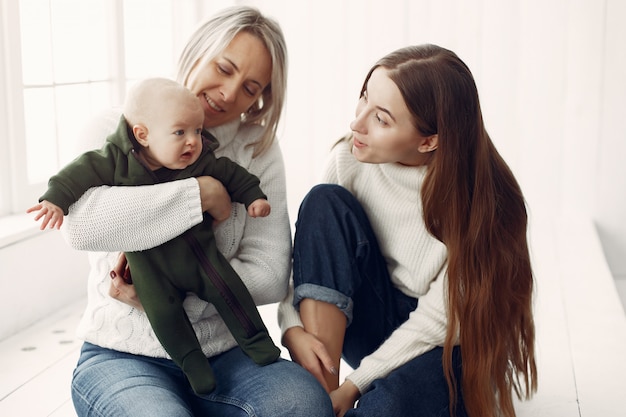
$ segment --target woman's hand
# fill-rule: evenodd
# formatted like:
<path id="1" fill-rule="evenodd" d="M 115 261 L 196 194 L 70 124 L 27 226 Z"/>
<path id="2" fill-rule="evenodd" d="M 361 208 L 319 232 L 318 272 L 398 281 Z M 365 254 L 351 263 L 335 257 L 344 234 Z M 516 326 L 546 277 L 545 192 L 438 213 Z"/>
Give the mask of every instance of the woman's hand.
<path id="1" fill-rule="evenodd" d="M 347 411 L 353 408 L 360 395 L 358 388 L 349 380 L 345 380 L 341 386 L 336 390 L 331 392 L 330 395 L 336 417 L 343 417 Z"/>
<path id="2" fill-rule="evenodd" d="M 289 350 L 292 360 L 300 365 L 307 370 L 317 379 L 327 392 L 330 391 L 324 376 L 324 369 L 334 375 L 337 375 L 337 367 L 333 362 L 324 344 L 313 335 L 307 332 L 301 327 L 292 327 L 286 331 L 283 337 L 283 344 Z"/>
<path id="3" fill-rule="evenodd" d="M 203 212 L 208 212 L 217 223 L 225 220 L 230 216 L 231 210 L 231 198 L 223 184 L 218 180 L 209 176 L 196 177 L 199 184 L 200 190 L 201 204 Z"/>
<path id="4" fill-rule="evenodd" d="M 129 305 L 143 312 L 143 308 L 132 283 L 130 272 L 126 259 L 125 254 L 121 253 L 114 268 L 110 273 L 111 279 L 111 284 L 109 290 L 109 294 L 112 298 Z"/>

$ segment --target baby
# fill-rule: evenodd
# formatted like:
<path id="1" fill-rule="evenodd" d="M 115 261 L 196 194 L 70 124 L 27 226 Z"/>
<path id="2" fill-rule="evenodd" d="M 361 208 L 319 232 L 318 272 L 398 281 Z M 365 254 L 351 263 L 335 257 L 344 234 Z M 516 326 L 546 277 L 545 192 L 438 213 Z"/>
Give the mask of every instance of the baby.
<path id="1" fill-rule="evenodd" d="M 198 99 L 184 86 L 166 78 L 149 78 L 138 83 L 128 94 L 121 119 L 116 132 L 109 136 L 102 149 L 84 153 L 50 179 L 48 191 L 40 198 L 40 203 L 30 208 L 26 212 L 38 212 L 35 221 L 43 218 L 41 228 L 59 228 L 68 209 L 89 188 L 102 185 L 119 186 L 143 185 L 208 175 L 222 181 L 233 201 L 245 204 L 249 215 L 253 217 L 264 217 L 270 214 L 270 206 L 259 186 L 258 178 L 227 158 L 217 158 L 213 152 L 217 141 L 203 130 L 204 112 Z M 257 364 L 264 365 L 274 362 L 281 353 L 272 340 L 245 285 L 217 248 L 212 228 L 213 219 L 205 211 L 203 222 L 168 242 L 146 251 L 125 253 L 137 293 L 156 336 L 176 364 L 183 370 L 195 392 L 201 395 L 215 390 L 215 379 L 208 360 L 204 355 L 182 305 L 187 292 L 192 292 L 214 305 L 241 347 Z"/>

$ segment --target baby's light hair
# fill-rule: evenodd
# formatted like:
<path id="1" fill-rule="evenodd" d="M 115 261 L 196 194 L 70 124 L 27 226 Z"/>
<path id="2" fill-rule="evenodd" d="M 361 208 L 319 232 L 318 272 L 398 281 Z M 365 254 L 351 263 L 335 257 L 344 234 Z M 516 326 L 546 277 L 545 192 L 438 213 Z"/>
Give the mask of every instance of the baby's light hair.
<path id="1" fill-rule="evenodd" d="M 157 107 L 167 103 L 174 97 L 185 100 L 189 99 L 190 103 L 195 103 L 199 106 L 200 104 L 197 98 L 191 91 L 181 84 L 171 79 L 156 77 L 143 79 L 131 87 L 128 92 L 125 101 L 123 113 L 129 125 L 144 124 L 152 117 L 158 114 Z"/>

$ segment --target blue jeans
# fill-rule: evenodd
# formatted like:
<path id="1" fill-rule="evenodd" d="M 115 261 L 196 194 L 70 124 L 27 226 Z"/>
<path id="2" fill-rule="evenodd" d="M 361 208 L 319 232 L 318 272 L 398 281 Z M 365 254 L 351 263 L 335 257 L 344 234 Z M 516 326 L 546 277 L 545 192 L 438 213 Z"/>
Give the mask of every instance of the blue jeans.
<path id="1" fill-rule="evenodd" d="M 357 199 L 345 189 L 337 185 L 323 184 L 313 188 L 302 202 L 296 225 L 293 260 L 294 304 L 297 308 L 302 299 L 309 298 L 334 304 L 345 313 L 348 322 L 342 354 L 345 361 L 353 368 L 357 368 L 363 358 L 378 348 L 418 305 L 418 300 L 407 296 L 392 285 L 386 263 L 366 214 Z M 449 392 L 442 366 L 443 348 L 438 347 L 417 357 L 396 369 L 384 378 L 375 380 L 368 391 L 362 395 L 356 408 L 347 413 L 345 417 L 415 416 L 424 417 L 449 415 Z M 460 393 L 461 367 L 460 349 L 456 347 L 453 352 L 454 371 L 458 382 L 456 391 Z M 459 394 L 456 416 L 465 416 L 462 398 Z"/>
<path id="2" fill-rule="evenodd" d="M 211 394 L 200 397 L 195 395 L 180 368 L 170 360 L 140 356 L 116 351 L 84 343 L 72 383 L 72 399 L 78 416 L 103 416 L 120 417 L 124 416 L 169 417 L 199 416 L 224 417 L 289 417 L 334 417 L 329 397 L 318 382 L 306 371 L 295 363 L 281 359 L 274 363 L 264 366 L 257 365 L 237 347 L 209 359 L 217 380 L 217 388 Z"/>

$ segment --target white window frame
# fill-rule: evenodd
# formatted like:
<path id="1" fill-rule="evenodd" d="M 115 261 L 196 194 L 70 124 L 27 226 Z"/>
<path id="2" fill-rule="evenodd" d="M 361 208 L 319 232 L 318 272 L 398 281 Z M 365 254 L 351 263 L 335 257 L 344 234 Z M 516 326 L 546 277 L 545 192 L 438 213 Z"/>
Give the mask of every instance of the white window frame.
<path id="1" fill-rule="evenodd" d="M 24 102 L 22 72 L 20 18 L 19 2 L 15 0 L 0 0 L 0 228 L 0 235 L 5 227 L 7 217 L 24 216 L 24 209 L 34 204 L 45 189 L 46 183 L 29 184 L 27 176 Z M 108 51 L 110 62 L 110 76 L 112 103 L 121 103 L 125 94 L 128 80 L 127 76 L 124 49 L 124 0 L 111 0 L 108 4 L 107 14 L 110 42 Z M 233 4 L 227 0 L 214 3 L 209 7 L 203 0 L 189 0 L 184 2 L 172 1 L 172 22 L 174 45 L 179 48 L 190 33 L 190 29 L 210 11 Z M 150 1 L 146 1 L 146 7 L 150 7 Z"/>
<path id="2" fill-rule="evenodd" d="M 0 192 L 2 196 L 0 200 L 0 215 L 15 214 L 20 206 L 20 199 L 26 199 L 25 195 L 35 193 L 34 187 L 25 187 L 25 148 L 24 141 L 17 138 L 25 138 L 24 124 L 21 57 L 20 46 L 19 23 L 15 16 L 19 16 L 19 6 L 17 2 L 6 0 L 2 0 L 0 11 L 1 28 L 0 39 L 0 52 L 4 64 L 0 69 L 0 96 L 3 100 L 0 104 L 0 148 L 4 150 L 0 155 Z M 24 196 L 20 198 L 19 188 Z"/>
<path id="3" fill-rule="evenodd" d="M 46 181 L 30 184 L 27 179 L 24 103 L 23 93 L 21 43 L 19 2 L 10 0 L 2 0 L 0 7 L 1 34 L 0 53 L 4 64 L 0 69 L 0 94 L 3 99 L 0 103 L 0 147 L 6 151 L 0 153 L 0 216 L 23 214 L 23 210 L 35 203 L 46 187 Z M 123 33 L 119 26 L 123 21 L 123 0 L 116 0 L 109 3 L 108 15 L 110 34 L 109 54 L 111 59 L 110 78 L 111 86 L 112 102 L 120 102 L 125 92 L 126 79 L 125 72 Z"/>

